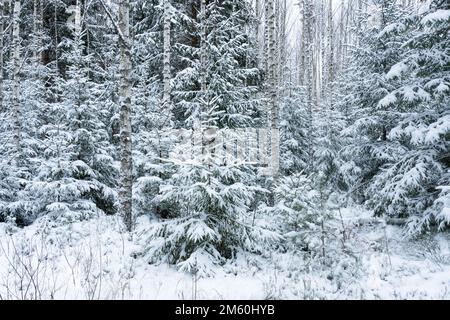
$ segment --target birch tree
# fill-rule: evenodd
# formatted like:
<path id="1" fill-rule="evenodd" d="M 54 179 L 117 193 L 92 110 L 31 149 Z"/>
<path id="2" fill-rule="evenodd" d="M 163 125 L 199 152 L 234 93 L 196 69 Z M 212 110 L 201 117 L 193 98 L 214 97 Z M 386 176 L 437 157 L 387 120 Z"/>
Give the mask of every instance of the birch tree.
<path id="1" fill-rule="evenodd" d="M 278 99 L 277 76 L 276 43 L 277 45 L 276 36 L 276 19 L 273 0 L 267 0 L 266 7 L 266 28 L 268 34 L 267 39 L 268 43 L 267 48 L 267 62 L 268 68 L 267 77 L 269 100 L 269 107 L 268 114 L 270 115 L 271 141 L 271 157 L 272 173 L 276 179 L 279 173 L 279 103 Z"/>
<path id="2" fill-rule="evenodd" d="M 263 65 L 266 76 L 267 78 L 269 75 L 269 41 L 270 33 L 269 29 L 270 23 L 269 24 L 270 18 L 269 19 L 270 12 L 270 8 L 269 8 L 271 1 L 272 0 L 264 0 L 264 25 L 263 46 L 263 61 L 262 65 Z"/>
<path id="3" fill-rule="evenodd" d="M 255 19 L 256 17 L 255 36 L 256 42 L 258 46 L 257 50 L 258 52 L 257 59 L 258 57 L 258 61 L 259 67 L 263 65 L 264 43 L 264 31 L 261 39 L 261 29 L 263 9 L 261 5 L 261 0 L 255 0 Z"/>
<path id="4" fill-rule="evenodd" d="M 4 94 L 3 90 L 4 72 L 4 9 L 5 11 L 4 4 L 4 0 L 0 0 L 0 112 L 4 111 L 3 110 L 3 106 Z"/>
<path id="5" fill-rule="evenodd" d="M 164 4 L 163 13 L 164 17 L 163 36 L 164 47 L 163 58 L 163 99 L 162 101 L 163 109 L 167 109 L 166 113 L 170 113 L 171 95 L 171 65 L 170 60 L 171 56 L 171 7 L 170 0 L 164 0 Z"/>
<path id="6" fill-rule="evenodd" d="M 156 224 L 149 233 L 148 251 L 150 260 L 165 261 L 176 264 L 182 270 L 190 272 L 209 273 L 213 267 L 234 254 L 237 248 L 246 248 L 250 245 L 256 245 L 256 237 L 248 236 L 259 229 L 246 219 L 245 212 L 254 199 L 257 190 L 254 186 L 255 170 L 235 157 L 223 156 L 222 148 L 217 148 L 213 141 L 218 138 L 218 132 L 227 133 L 226 147 L 232 150 L 236 135 L 231 129 L 241 128 L 252 124 L 251 112 L 253 105 L 254 88 L 248 85 L 259 73 L 254 66 L 247 65 L 247 61 L 256 62 L 255 51 L 249 40 L 247 26 L 254 21 L 248 3 L 239 0 L 209 1 L 201 0 L 199 4 L 199 15 L 190 14 L 193 28 L 192 34 L 197 35 L 197 41 L 181 46 L 183 59 L 189 62 L 174 78 L 174 105 L 187 106 L 188 119 L 184 123 L 190 130 L 194 124 L 196 129 L 200 127 L 201 132 L 194 131 L 194 139 L 188 138 L 190 142 L 176 147 L 175 153 L 185 156 L 180 159 L 170 159 L 166 162 L 171 164 L 170 177 L 161 181 L 161 192 L 155 197 L 160 207 L 169 212 L 169 218 L 160 224 Z"/>
<path id="7" fill-rule="evenodd" d="M 312 130 L 313 114 L 313 98 L 314 94 L 313 75 L 314 70 L 313 65 L 314 65 L 312 48 L 313 48 L 313 28 L 312 24 L 313 16 L 312 5 L 311 0 L 303 0 L 303 5 L 304 36 L 305 42 L 303 46 L 305 53 L 304 68 L 305 80 L 304 82 L 306 87 L 307 103 L 308 132 L 307 136 L 308 142 L 308 166 L 311 170 L 313 163 L 313 134 Z"/>
<path id="8" fill-rule="evenodd" d="M 328 37 L 328 57 L 327 62 L 328 66 L 327 75 L 328 93 L 329 97 L 328 97 L 330 108 L 333 108 L 333 93 L 334 71 L 334 38 L 333 34 L 334 32 L 333 11 L 332 0 L 328 0 L 328 23 L 327 29 Z"/>
<path id="9" fill-rule="evenodd" d="M 13 15 L 13 32 L 12 36 L 13 68 L 13 95 L 12 99 L 14 128 L 14 141 L 16 149 L 16 161 L 19 165 L 21 156 L 21 124 L 20 101 L 20 71 L 21 67 L 20 54 L 20 21 L 21 5 L 20 0 L 15 0 L 14 4 Z"/>
<path id="10" fill-rule="evenodd" d="M 119 193 L 120 203 L 120 209 L 127 231 L 132 231 L 133 226 L 132 205 L 132 185 L 133 180 L 132 171 L 132 148 L 131 125 L 131 81 L 130 77 L 131 73 L 131 50 L 130 27 L 130 0 L 120 0 L 119 5 L 119 11 L 118 30 L 120 37 L 119 43 L 120 51 L 120 77 L 119 94 L 120 116 L 120 142 L 121 184 Z"/>
<path id="11" fill-rule="evenodd" d="M 286 59 L 287 59 L 286 53 L 287 51 L 287 33 L 286 29 L 287 19 L 287 0 L 281 0 L 279 6 L 280 4 L 279 17 L 279 50 L 278 48 L 279 53 L 277 63 L 278 67 L 279 81 L 279 86 L 283 87 L 285 78 L 285 74 L 287 67 Z M 284 93 L 279 93 L 282 94 Z"/>

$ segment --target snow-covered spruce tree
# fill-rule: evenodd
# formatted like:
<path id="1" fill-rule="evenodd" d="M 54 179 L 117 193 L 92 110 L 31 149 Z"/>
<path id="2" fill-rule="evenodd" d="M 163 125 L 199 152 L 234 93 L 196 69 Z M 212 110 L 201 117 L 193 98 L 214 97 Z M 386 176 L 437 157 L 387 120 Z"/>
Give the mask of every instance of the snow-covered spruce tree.
<path id="1" fill-rule="evenodd" d="M 313 132 L 315 148 L 314 149 L 314 165 L 312 169 L 315 183 L 325 198 L 327 198 L 333 193 L 338 193 L 344 190 L 346 186 L 340 170 L 343 164 L 339 156 L 339 152 L 346 143 L 346 139 L 341 134 L 342 130 L 347 126 L 347 119 L 342 106 L 347 103 L 339 93 L 339 89 L 343 86 L 347 85 L 347 77 L 351 79 L 352 75 L 344 74 L 337 72 L 336 68 L 338 63 L 335 59 L 333 10 L 332 0 L 328 1 L 327 39 L 326 49 L 322 47 L 322 55 L 324 60 L 322 68 L 321 98 L 319 100 L 317 109 L 314 113 Z M 347 59 L 343 59 L 339 68 L 345 68 L 348 63 Z M 362 32 L 358 29 L 355 33 Z"/>
<path id="2" fill-rule="evenodd" d="M 55 70 L 52 91 L 53 97 L 50 107 L 49 123 L 41 127 L 41 135 L 47 138 L 43 141 L 45 147 L 43 151 L 44 161 L 40 164 L 35 178 L 28 188 L 33 197 L 29 204 L 35 216 L 46 215 L 52 221 L 59 223 L 65 223 L 87 218 L 100 212 L 111 214 L 115 212 L 117 195 L 114 189 L 118 170 L 114 161 L 111 156 L 113 153 L 104 124 L 99 119 L 100 110 L 98 101 L 103 94 L 89 76 L 93 71 L 90 66 L 91 56 L 86 50 L 83 38 L 85 34 L 82 28 L 80 7 L 76 6 L 73 37 L 64 39 L 59 45 L 62 51 L 61 60 L 66 66 L 66 71 L 63 77 Z"/>
<path id="3" fill-rule="evenodd" d="M 401 13 L 394 1 L 382 1 L 375 15 L 377 19 L 376 25 L 361 23 L 361 27 L 365 30 L 357 48 L 353 49 L 351 62 L 346 71 L 348 84 L 343 87 L 347 90 L 336 106 L 341 111 L 348 123 L 347 127 L 342 133 L 348 142 L 340 152 L 343 162 L 340 170 L 346 184 L 354 199 L 363 202 L 371 195 L 366 193 L 368 185 L 384 163 L 394 160 L 399 151 L 398 144 L 389 140 L 387 136 L 390 129 L 395 125 L 398 115 L 395 107 L 385 103 L 379 103 L 393 87 L 385 76 L 391 66 L 397 62 L 399 58 L 401 44 L 405 39 L 398 28 L 402 27 L 397 21 L 399 21 Z M 373 20 L 360 15 L 361 22 Z"/>
<path id="4" fill-rule="evenodd" d="M 192 10 L 195 15 L 191 17 L 189 21 L 182 21 L 186 26 L 187 34 L 175 43 L 175 55 L 179 56 L 181 66 L 174 76 L 173 83 L 173 92 L 174 114 L 177 126 L 185 128 L 192 127 L 200 113 L 202 97 L 201 82 L 208 84 L 208 91 L 217 94 L 217 110 L 218 126 L 231 128 L 251 126 L 261 118 L 262 108 L 260 100 L 256 99 L 257 86 L 260 82 L 260 72 L 256 67 L 256 52 L 245 27 L 253 21 L 253 14 L 249 1 L 241 1 L 227 0 L 225 1 L 209 1 L 204 3 L 205 9 L 202 14 L 199 5 L 202 1 L 194 2 Z M 202 40 L 202 34 L 207 35 Z M 204 71 L 208 69 L 208 74 Z"/>
<path id="5" fill-rule="evenodd" d="M 146 85 L 140 83 L 135 87 L 134 104 L 133 104 L 135 112 L 133 121 L 134 135 L 134 149 L 133 154 L 134 158 L 135 182 L 133 199 L 134 203 L 134 211 L 135 215 L 148 214 L 164 215 L 156 202 L 155 196 L 159 193 L 159 186 L 162 180 L 167 177 L 167 171 L 171 170 L 163 160 L 168 157 L 168 153 L 173 143 L 173 133 L 170 126 L 172 122 L 161 108 L 160 101 L 158 98 L 160 92 L 154 81 L 153 83 Z M 142 92 L 149 96 L 142 100 L 137 100 L 143 97 Z M 141 89 L 146 86 L 146 90 Z"/>
<path id="6" fill-rule="evenodd" d="M 346 141 L 340 134 L 346 125 L 345 118 L 339 109 L 332 108 L 328 105 L 324 105 L 316 112 L 313 126 L 315 147 L 314 154 L 314 165 L 312 172 L 316 186 L 321 192 L 323 197 L 328 198 L 331 193 L 338 193 L 346 189 L 345 183 L 340 171 L 343 163 L 339 156 L 339 152 Z"/>
<path id="7" fill-rule="evenodd" d="M 307 114 L 307 106 L 305 102 L 306 96 L 305 88 L 300 86 L 290 89 L 291 93 L 281 99 L 280 120 L 280 128 L 281 132 L 280 139 L 280 168 L 284 174 L 289 174 L 305 170 L 308 164 L 308 138 L 307 136 L 310 131 L 309 127 L 310 123 Z"/>
<path id="8" fill-rule="evenodd" d="M 448 170 L 446 174 L 444 174 L 441 180 L 441 184 L 436 188 L 440 191 L 437 198 L 434 202 L 433 207 L 429 210 L 433 210 L 433 216 L 435 216 L 435 220 L 439 223 L 438 228 L 443 229 L 450 224 L 450 170 Z"/>
<path id="9" fill-rule="evenodd" d="M 447 35 L 449 28 L 449 15 L 445 2 L 432 1 L 430 6 L 422 7 L 419 14 L 398 16 L 401 11 L 395 10 L 395 4 L 382 5 L 384 22 L 381 32 L 370 33 L 361 40 L 362 47 L 355 56 L 359 70 L 364 73 L 350 85 L 352 93 L 346 97 L 349 119 L 352 124 L 345 131 L 354 137 L 352 143 L 343 149 L 342 154 L 347 161 L 341 169 L 343 175 L 347 177 L 350 190 L 373 209 L 377 215 L 387 215 L 393 217 L 407 218 L 409 235 L 423 231 L 436 224 L 443 229 L 448 223 L 448 217 L 442 216 L 443 200 L 436 197 L 446 197 L 446 192 L 436 188 L 440 185 L 446 185 L 446 171 L 448 167 L 448 129 L 448 90 L 449 56 Z"/>
<path id="10" fill-rule="evenodd" d="M 135 9 L 136 13 L 135 17 L 136 21 L 135 25 L 136 33 L 133 47 L 134 52 L 136 85 L 133 92 L 133 98 L 134 114 L 133 119 L 134 141 L 134 166 L 136 179 L 134 190 L 134 208 L 135 214 L 150 214 L 160 217 L 165 217 L 166 211 L 156 202 L 160 184 L 163 179 L 167 178 L 171 167 L 163 160 L 168 158 L 169 150 L 172 149 L 175 138 L 174 134 L 171 97 L 171 73 L 173 69 L 171 43 L 171 29 L 175 28 L 179 31 L 181 16 L 180 10 L 171 4 L 177 5 L 175 1 L 163 0 L 156 6 L 147 6 L 145 1 L 139 2 Z M 164 68 L 160 68 L 164 64 Z"/>
<path id="11" fill-rule="evenodd" d="M 15 161 L 17 153 L 17 149 L 13 143 L 13 133 L 12 100 L 12 82 L 8 80 L 10 74 L 5 72 L 5 63 L 2 61 L 2 95 L 0 111 L 0 154 L 2 155 L 0 159 L 0 221 L 10 220 L 14 220 L 16 215 L 18 215 L 17 209 L 10 204 L 18 200 L 18 194 L 23 188 L 25 184 L 21 182 L 20 175 L 17 174 L 19 164 Z M 6 17 L 7 16 L 4 3 L 2 2 L 2 25 L 3 29 L 8 23 L 18 22 L 18 19 L 7 20 Z M 4 58 L 5 41 L 5 35 L 3 32 L 2 37 L 2 59 Z M 7 70 L 13 70 L 10 66 Z M 11 44 L 11 49 L 14 47 Z M 26 183 L 26 178 L 24 182 Z"/>
<path id="12" fill-rule="evenodd" d="M 279 216 L 282 221 L 281 225 L 283 234 L 286 238 L 290 240 L 295 250 L 301 250 L 324 255 L 325 249 L 325 235 L 324 224 L 326 220 L 330 218 L 330 212 L 326 207 L 322 196 L 315 186 L 315 182 L 304 174 L 300 172 L 292 174 L 281 179 L 278 186 L 275 190 L 275 196 L 276 204 L 274 208 L 275 215 Z"/>
<path id="13" fill-rule="evenodd" d="M 21 225 L 29 224 L 32 220 L 29 210 L 26 205 L 29 196 L 26 189 L 28 184 L 34 173 L 35 168 L 38 161 L 39 143 L 37 135 L 37 129 L 40 124 L 40 112 L 38 107 L 42 101 L 44 89 L 43 80 L 38 73 L 43 71 L 37 59 L 27 59 L 23 49 L 28 46 L 37 50 L 32 46 L 34 41 L 26 33 L 36 33 L 36 30 L 30 29 L 28 22 L 33 19 L 22 7 L 20 1 L 10 2 L 9 10 L 11 20 L 9 21 L 12 31 L 9 46 L 9 61 L 5 62 L 6 70 L 2 70 L 7 78 L 3 79 L 2 98 L 3 106 L 0 111 L 1 122 L 0 129 L 1 142 L 0 152 L 2 156 L 0 160 L 1 173 L 0 194 L 0 220 L 9 220 Z M 5 12 L 3 20 L 8 16 Z"/>
<path id="14" fill-rule="evenodd" d="M 448 170 L 450 163 L 450 42 L 447 36 L 450 30 L 450 9 L 444 1 L 432 1 L 428 9 L 423 8 L 418 14 L 405 17 L 401 22 L 407 39 L 402 45 L 403 49 L 399 60 L 391 66 L 385 77 L 393 85 L 379 104 L 393 106 L 397 112 L 397 121 L 386 137 L 397 145 L 399 151 L 394 159 L 383 166 L 373 180 L 368 190 L 373 196 L 370 203 L 378 213 L 384 213 L 390 216 L 408 218 L 408 232 L 412 234 L 426 230 L 435 224 L 442 230 L 450 224 L 450 217 L 443 208 L 447 196 L 444 190 L 440 191 L 437 187 L 448 182 Z"/>
<path id="15" fill-rule="evenodd" d="M 83 37 L 85 49 L 85 53 L 90 55 L 89 70 L 89 79 L 95 84 L 96 92 L 102 95 L 95 99 L 97 110 L 96 116 L 100 122 L 105 125 L 105 129 L 108 135 L 108 139 L 112 147 L 110 155 L 116 160 L 119 160 L 119 138 L 120 132 L 119 123 L 120 113 L 118 92 L 119 82 L 119 49 L 117 45 L 119 37 L 115 28 L 108 16 L 104 14 L 104 8 L 99 0 L 91 2 L 83 2 L 87 9 L 89 14 L 84 14 L 83 19 L 83 28 L 84 32 Z M 93 14 L 100 11 L 103 14 Z"/>
<path id="16" fill-rule="evenodd" d="M 263 191 L 255 185 L 255 170 L 241 159 L 225 156 L 221 143 L 219 148 L 214 147 L 220 138 L 220 133 L 229 128 L 235 128 L 249 122 L 250 102 L 249 96 L 252 88 L 247 81 L 257 72 L 256 68 L 248 69 L 245 65 L 247 50 L 249 45 L 242 19 L 249 13 L 246 2 L 236 1 L 201 1 L 200 12 L 195 23 L 198 46 L 181 45 L 188 54 L 186 58 L 187 67 L 179 72 L 175 79 L 175 104 L 181 109 L 185 109 L 187 116 L 184 120 L 187 128 L 193 128 L 193 138 L 187 144 L 179 146 L 183 159 L 169 159 L 174 172 L 170 178 L 162 181 L 157 201 L 167 212 L 169 219 L 160 222 L 147 232 L 150 236 L 145 253 L 151 261 L 163 261 L 178 265 L 181 270 L 206 274 L 211 273 L 215 265 L 223 263 L 225 259 L 234 257 L 237 250 L 261 252 L 264 244 L 277 238 L 276 234 L 252 223 L 249 209 L 256 192 Z"/>

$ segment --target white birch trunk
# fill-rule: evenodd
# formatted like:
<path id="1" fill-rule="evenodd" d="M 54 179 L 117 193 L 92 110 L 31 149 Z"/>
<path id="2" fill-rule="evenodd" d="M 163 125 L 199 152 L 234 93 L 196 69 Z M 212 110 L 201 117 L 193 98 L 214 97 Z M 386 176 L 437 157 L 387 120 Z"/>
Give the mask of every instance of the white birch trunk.
<path id="1" fill-rule="evenodd" d="M 33 62 L 36 64 L 38 52 L 37 54 L 38 48 L 37 41 L 38 37 L 37 32 L 37 17 L 38 11 L 37 13 L 38 6 L 37 1 L 39 0 L 33 0 Z"/>
<path id="2" fill-rule="evenodd" d="M 200 59 L 201 65 L 203 69 L 201 80 L 201 90 L 204 95 L 206 88 L 206 49 L 205 47 L 207 34 L 206 33 L 206 2 L 205 0 L 201 0 L 200 3 L 200 9 L 201 17 L 200 21 L 201 25 L 201 35 L 200 40 L 201 54 Z"/>
<path id="3" fill-rule="evenodd" d="M 312 25 L 312 7 L 311 0 L 303 0 L 304 10 L 305 36 L 305 82 L 307 89 L 307 107 L 309 127 L 308 132 L 308 164 L 311 169 L 312 165 L 312 153 L 313 155 L 312 137 L 313 101 L 314 88 L 313 87 L 313 63 L 312 48 L 313 44 Z"/>
<path id="4" fill-rule="evenodd" d="M 76 1 L 75 14 L 75 21 L 74 19 L 75 27 L 75 33 L 77 36 L 81 36 L 81 9 L 80 5 L 79 0 Z"/>
<path id="5" fill-rule="evenodd" d="M 208 121 L 206 112 L 208 111 L 206 92 L 207 79 L 206 78 L 207 71 L 205 50 L 206 50 L 205 43 L 206 45 L 206 0 L 200 0 L 200 13 L 199 17 L 200 27 L 200 69 L 201 67 L 200 83 L 201 99 L 202 97 L 200 115 L 199 119 L 196 119 L 197 123 L 198 124 L 194 124 L 199 131 L 202 141 L 201 152 L 203 152 L 204 145 L 203 128 L 203 123 Z"/>
<path id="6" fill-rule="evenodd" d="M 129 18 L 130 4 L 130 0 L 120 0 L 119 5 L 119 16 L 118 27 L 121 36 L 119 41 L 120 53 L 120 77 L 119 94 L 120 116 L 120 141 L 121 185 L 119 193 L 120 203 L 120 208 L 127 231 L 131 231 L 133 227 L 132 204 L 132 148 L 131 125 L 131 81 L 130 77 L 131 69 L 131 57 L 130 24 Z"/>
<path id="7" fill-rule="evenodd" d="M 300 39 L 299 50 L 299 86 L 303 86 L 305 82 L 305 42 L 306 26 L 304 16 L 304 7 L 302 2 L 301 13 L 301 23 L 302 27 Z"/>
<path id="8" fill-rule="evenodd" d="M 271 161 L 272 171 L 274 178 L 277 178 L 279 173 L 279 118 L 278 96 L 276 79 L 277 75 L 276 60 L 276 26 L 274 6 L 273 0 L 268 0 L 266 12 L 267 13 L 268 35 L 268 71 L 269 101 L 269 106 L 271 134 Z"/>
<path id="9" fill-rule="evenodd" d="M 20 163 L 21 153 L 21 125 L 20 102 L 20 19 L 21 5 L 20 0 L 15 0 L 14 4 L 13 15 L 13 37 L 12 41 L 13 63 L 13 90 L 12 88 L 13 94 L 12 100 L 13 112 L 14 133 L 13 133 L 15 148 L 16 146 L 16 163 Z"/>
<path id="10" fill-rule="evenodd" d="M 341 64 L 344 69 L 347 61 L 348 52 L 349 38 L 349 19 L 350 11 L 351 7 L 347 4 L 347 6 L 345 12 L 344 32 L 344 40 L 343 38 L 344 44 L 343 49 L 342 62 Z"/>
<path id="11" fill-rule="evenodd" d="M 3 110 L 3 98 L 4 100 L 3 94 L 4 96 L 3 89 L 3 78 L 4 56 L 3 51 L 4 53 L 4 0 L 0 0 L 0 112 L 4 111 Z"/>
<path id="12" fill-rule="evenodd" d="M 270 76 L 269 59 L 270 43 L 269 45 L 270 39 L 270 19 L 269 14 L 270 16 L 270 11 L 269 7 L 272 0 L 265 0 L 264 5 L 264 42 L 263 40 L 264 50 L 263 59 L 262 63 L 267 77 L 269 78 Z"/>
<path id="13" fill-rule="evenodd" d="M 334 76 L 334 38 L 333 34 L 334 32 L 333 11 L 332 4 L 332 0 L 329 0 L 328 15 L 328 43 L 329 47 L 328 64 L 328 74 L 327 78 L 329 90 L 328 89 L 330 109 L 334 108 L 333 107 L 333 99 L 332 99 L 334 88 L 333 90 Z"/>
<path id="14" fill-rule="evenodd" d="M 164 49 L 163 56 L 163 98 L 162 102 L 163 106 L 163 109 L 168 111 L 168 114 L 170 114 L 171 97 L 171 83 L 170 85 L 171 77 L 171 49 L 171 29 L 170 6 L 170 0 L 164 0 L 164 16 L 163 45 Z"/>
<path id="15" fill-rule="evenodd" d="M 278 88 L 279 84 L 280 72 L 280 66 L 279 62 L 281 51 L 281 46 L 280 23 L 280 1 L 278 0 L 274 0 L 274 42 L 275 40 L 274 49 L 274 57 L 273 55 L 274 63 L 273 75 L 274 79 L 274 85 Z"/>
<path id="16" fill-rule="evenodd" d="M 261 18 L 262 14 L 261 5 L 261 0 L 255 0 L 255 12 L 256 20 L 255 33 L 255 37 L 258 48 L 258 64 L 261 68 L 262 64 L 264 51 L 264 41 L 261 40 L 261 34 L 260 30 L 261 26 Z"/>
<path id="17" fill-rule="evenodd" d="M 287 0 L 281 0 L 280 17 L 280 21 L 279 26 L 280 28 L 279 32 L 280 36 L 279 45 L 279 57 L 278 61 L 279 69 L 278 74 L 279 72 L 279 84 L 284 88 L 285 75 L 286 55 L 287 47 L 286 28 L 287 6 Z"/>
<path id="18" fill-rule="evenodd" d="M 43 65 L 44 63 L 44 50 L 42 50 L 42 46 L 44 31 L 44 1 L 46 0 L 39 0 L 39 4 L 38 23 L 38 29 L 39 35 L 38 42 L 38 46 L 41 50 L 40 51 L 40 60 Z"/>
<path id="19" fill-rule="evenodd" d="M 326 39 L 327 35 L 326 22 L 326 0 L 321 0 L 320 13 L 319 11 L 320 19 L 320 24 L 319 28 L 321 53 L 319 64 L 320 68 L 319 83 L 319 104 L 322 108 L 323 103 L 325 100 L 325 94 L 326 84 L 328 80 L 327 73 L 327 68 L 326 59 L 327 53 L 326 44 L 327 46 Z"/>

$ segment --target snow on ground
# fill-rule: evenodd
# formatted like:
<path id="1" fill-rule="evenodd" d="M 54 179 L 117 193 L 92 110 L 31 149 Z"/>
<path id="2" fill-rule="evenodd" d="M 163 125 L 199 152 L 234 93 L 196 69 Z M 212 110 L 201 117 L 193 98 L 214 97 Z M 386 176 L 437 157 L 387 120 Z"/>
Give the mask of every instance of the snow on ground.
<path id="1" fill-rule="evenodd" d="M 415 241 L 402 238 L 399 228 L 375 222 L 368 211 L 353 208 L 341 210 L 342 219 L 336 215 L 336 225 L 345 225 L 346 239 L 345 251 L 337 252 L 339 245 L 331 245 L 327 254 L 338 257 L 321 264 L 304 254 L 290 252 L 269 252 L 263 256 L 242 253 L 233 261 L 218 269 L 213 277 L 196 279 L 193 275 L 178 272 L 172 265 L 149 265 L 139 254 L 139 233 L 150 222 L 145 217 L 141 217 L 134 238 L 124 237 L 120 231 L 120 224 L 117 217 L 103 216 L 70 225 L 54 227 L 47 225 L 43 219 L 24 229 L 13 228 L 6 224 L 0 224 L 0 299 L 209 299 L 437 299 L 450 299 L 450 234 L 429 235 Z"/>

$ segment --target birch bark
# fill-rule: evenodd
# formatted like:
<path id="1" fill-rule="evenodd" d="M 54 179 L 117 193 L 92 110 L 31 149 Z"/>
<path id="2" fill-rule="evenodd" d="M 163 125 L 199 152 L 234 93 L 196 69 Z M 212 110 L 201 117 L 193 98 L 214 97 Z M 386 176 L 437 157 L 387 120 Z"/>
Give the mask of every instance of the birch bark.
<path id="1" fill-rule="evenodd" d="M 307 90 L 307 102 L 308 130 L 308 166 L 311 168 L 313 164 L 312 161 L 313 150 L 312 141 L 312 131 L 313 109 L 313 96 L 314 92 L 313 81 L 313 63 L 312 48 L 313 44 L 312 25 L 312 7 L 311 0 L 303 0 L 304 14 L 304 22 L 305 42 L 304 46 L 305 50 L 305 83 Z"/>
<path id="2" fill-rule="evenodd" d="M 4 49 L 4 0 L 0 0 L 0 112 L 4 111 L 3 110 L 3 73 L 4 57 L 3 53 Z"/>
<path id="3" fill-rule="evenodd" d="M 270 9 L 269 9 L 271 2 L 273 6 L 272 0 L 265 0 L 264 5 L 264 42 L 263 40 L 264 51 L 262 64 L 266 73 L 266 76 L 269 77 L 270 70 L 269 66 L 269 62 L 270 40 L 270 22 L 271 24 L 270 17 Z"/>
<path id="4" fill-rule="evenodd" d="M 328 73 L 327 80 L 329 89 L 328 91 L 329 97 L 329 101 L 330 109 L 334 108 L 333 107 L 333 101 L 332 97 L 333 93 L 334 71 L 334 35 L 333 37 L 334 28 L 333 15 L 332 0 L 329 0 L 328 15 L 328 44 L 329 48 L 328 63 Z"/>
<path id="5" fill-rule="evenodd" d="M 127 231 L 131 231 L 133 227 L 132 206 L 132 149 L 131 126 L 131 82 L 130 78 L 131 70 L 131 57 L 130 24 L 129 16 L 130 8 L 130 0 L 120 0 L 119 5 L 119 15 L 118 26 L 121 37 L 119 41 L 120 53 L 120 65 L 119 69 L 120 73 L 119 98 L 120 110 L 120 139 L 121 187 L 119 193 L 120 203 L 120 207 L 124 222 Z"/>
<path id="6" fill-rule="evenodd" d="M 13 92 L 12 102 L 13 112 L 13 117 L 14 129 L 13 138 L 16 149 L 16 163 L 20 163 L 21 153 L 21 129 L 20 96 L 20 19 L 21 5 L 20 0 L 15 0 L 14 4 L 13 15 L 13 37 L 12 41 L 13 63 L 13 74 L 12 78 L 13 86 L 12 90 Z"/>
<path id="7" fill-rule="evenodd" d="M 276 79 L 277 75 L 276 60 L 276 26 L 274 6 L 273 0 L 268 0 L 266 5 L 267 5 L 266 11 L 267 15 L 268 33 L 268 41 L 269 39 L 268 48 L 268 76 L 269 96 L 269 106 L 271 133 L 271 159 L 272 173 L 275 179 L 279 176 L 279 171 L 279 115 L 278 96 Z"/>
<path id="8" fill-rule="evenodd" d="M 171 98 L 171 83 L 170 85 L 171 77 L 171 61 L 170 63 L 171 55 L 170 47 L 171 45 L 171 29 L 170 6 L 170 0 L 164 0 L 164 16 L 163 45 L 164 49 L 163 56 L 163 108 L 170 110 Z"/>
<path id="9" fill-rule="evenodd" d="M 264 53 L 262 49 L 264 48 L 263 41 L 262 42 L 260 38 L 261 18 L 261 1 L 259 0 L 255 0 L 255 12 L 256 20 L 255 33 L 255 37 L 258 48 L 258 55 L 257 53 L 258 59 L 258 65 L 261 66 L 263 58 L 262 59 L 263 53 Z"/>

